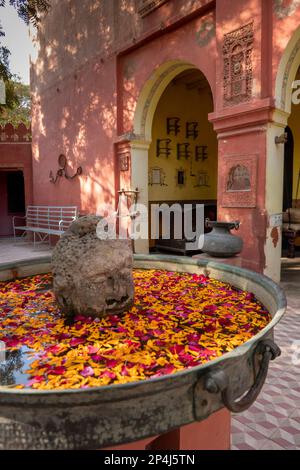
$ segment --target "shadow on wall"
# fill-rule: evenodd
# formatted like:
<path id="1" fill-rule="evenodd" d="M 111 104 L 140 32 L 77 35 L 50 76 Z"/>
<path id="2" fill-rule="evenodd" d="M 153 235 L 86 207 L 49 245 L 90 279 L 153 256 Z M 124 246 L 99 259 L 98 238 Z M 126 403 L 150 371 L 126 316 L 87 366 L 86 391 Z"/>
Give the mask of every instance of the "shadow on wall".
<path id="1" fill-rule="evenodd" d="M 95 212 L 101 202 L 113 203 L 115 194 L 113 141 L 117 134 L 117 95 L 111 91 L 116 89 L 115 59 L 111 57 L 112 46 L 118 42 L 118 26 L 112 27 L 113 21 L 105 21 L 114 18 L 115 2 L 84 0 L 80 2 L 68 0 L 64 2 L 56 2 L 54 9 L 50 10 L 38 33 L 39 45 L 39 54 L 32 71 L 33 115 L 33 148 L 34 202 L 44 204 L 76 204 L 84 211 Z M 60 153 L 65 154 L 68 160 L 70 173 L 74 173 L 79 165 L 83 168 L 83 175 L 69 182 L 62 180 L 54 185 L 49 182 L 49 173 L 57 171 L 57 158 Z M 132 17 L 134 1 L 120 1 L 118 7 L 118 20 L 129 24 L 128 19 Z M 133 31 L 126 31 L 130 35 Z"/>
<path id="2" fill-rule="evenodd" d="M 130 44 L 150 27 L 154 14 L 142 21 L 135 11 L 136 0 L 121 0 L 117 2 L 97 0 L 83 0 L 79 2 L 72 0 L 62 2 L 56 2 L 38 31 L 39 47 L 39 54 L 32 71 L 33 113 L 33 144 L 34 202 L 44 204 L 76 204 L 84 211 L 96 212 L 101 202 L 113 203 L 116 191 L 115 168 L 113 143 L 119 135 L 128 130 L 123 128 L 125 122 L 131 123 L 140 89 L 144 83 L 137 82 L 135 75 L 144 76 L 140 69 L 136 70 L 134 64 L 129 61 L 116 71 L 115 51 L 122 46 Z M 49 183 L 49 173 L 56 170 L 59 153 L 65 154 L 68 160 L 71 173 L 82 165 L 83 175 L 68 184 L 63 180 L 54 186 Z M 148 57 L 151 62 L 152 72 L 161 60 L 173 60 L 177 58 L 177 43 L 170 34 L 170 43 L 166 51 L 161 51 L 160 57 Z M 228 23 L 232 30 L 249 20 L 249 8 L 247 12 L 237 13 Z M 167 2 L 161 10 L 171 17 L 176 13 L 175 2 Z M 117 75 L 124 75 L 124 81 L 117 96 Z M 179 28 L 179 40 L 185 41 L 184 29 Z M 193 2 L 185 2 L 186 14 L 188 9 L 194 8 Z M 257 3 L 253 1 L 253 17 L 255 16 Z M 144 70 L 150 67 L 145 63 Z M 141 47 L 139 54 L 144 51 Z"/>

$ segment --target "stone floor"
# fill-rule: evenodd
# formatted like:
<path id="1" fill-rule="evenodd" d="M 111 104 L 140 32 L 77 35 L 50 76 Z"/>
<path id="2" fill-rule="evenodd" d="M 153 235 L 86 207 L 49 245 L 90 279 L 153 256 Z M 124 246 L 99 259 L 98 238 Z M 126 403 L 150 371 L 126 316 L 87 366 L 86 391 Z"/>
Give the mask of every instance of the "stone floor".
<path id="1" fill-rule="evenodd" d="M 288 307 L 286 315 L 275 330 L 275 339 L 282 352 L 281 356 L 271 363 L 265 385 L 257 401 L 249 410 L 241 414 L 233 416 L 232 425 L 232 450 L 280 450 L 289 449 L 293 450 L 300 449 L 300 257 L 293 260 L 283 259 L 282 268 L 282 286 L 285 290 L 288 301 Z"/>
<path id="2" fill-rule="evenodd" d="M 241 414 L 233 416 L 232 423 L 232 450 L 239 450 L 247 449 L 251 450 L 292 449 L 300 449 L 300 257 L 293 260 L 283 259 L 282 266 L 282 286 L 285 290 L 288 300 L 288 307 L 286 315 L 275 330 L 275 339 L 282 352 L 281 356 L 271 363 L 266 383 L 257 401 L 249 410 Z M 21 243 L 15 246 L 11 239 L 0 239 L 0 264 L 34 258 L 52 253 L 47 245 L 41 246 L 34 250 L 32 245 Z"/>
<path id="3" fill-rule="evenodd" d="M 48 244 L 37 245 L 35 249 L 33 248 L 33 244 L 19 240 L 15 245 L 13 239 L 9 238 L 0 238 L 0 264 L 4 263 L 8 263 L 16 261 L 23 261 L 27 259 L 38 258 L 48 254 L 52 254 Z"/>

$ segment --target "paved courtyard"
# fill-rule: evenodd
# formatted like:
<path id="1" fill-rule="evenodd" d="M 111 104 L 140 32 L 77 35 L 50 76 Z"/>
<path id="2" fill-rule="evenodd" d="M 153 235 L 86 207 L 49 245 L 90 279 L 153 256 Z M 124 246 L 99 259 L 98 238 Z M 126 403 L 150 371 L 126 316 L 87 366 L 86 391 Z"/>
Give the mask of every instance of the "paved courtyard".
<path id="1" fill-rule="evenodd" d="M 284 259 L 282 265 L 282 286 L 285 290 L 288 301 L 287 313 L 275 330 L 275 339 L 282 352 L 281 356 L 271 363 L 265 385 L 257 401 L 248 411 L 233 417 L 232 424 L 232 449 L 248 450 L 269 450 L 300 449 L 300 258 L 293 260 Z M 293 363 L 293 359 L 297 359 L 294 349 L 298 343 L 298 363 Z"/>
<path id="2" fill-rule="evenodd" d="M 285 290 L 288 300 L 288 307 L 286 315 L 275 330 L 275 339 L 282 352 L 281 356 L 271 363 L 267 379 L 264 388 L 255 404 L 247 411 L 241 414 L 232 416 L 232 450 L 256 449 L 267 450 L 300 449 L 300 287 L 300 257 L 293 260 L 283 259 L 282 266 L 282 286 Z M 1 239 L 0 244 L 0 263 L 8 263 L 14 261 L 21 261 L 31 258 L 36 258 L 52 253 L 47 244 L 34 250 L 32 245 L 21 243 L 15 246 L 11 239 Z M 298 345 L 298 359 L 294 349 Z"/>
<path id="3" fill-rule="evenodd" d="M 24 241 L 18 240 L 16 244 L 14 244 L 14 240 L 10 238 L 0 238 L 0 264 L 4 263 L 8 263 L 18 261 L 23 261 L 27 259 L 39 258 L 39 257 L 51 254 L 51 250 L 47 244 L 39 245 L 34 249 L 32 244 Z"/>

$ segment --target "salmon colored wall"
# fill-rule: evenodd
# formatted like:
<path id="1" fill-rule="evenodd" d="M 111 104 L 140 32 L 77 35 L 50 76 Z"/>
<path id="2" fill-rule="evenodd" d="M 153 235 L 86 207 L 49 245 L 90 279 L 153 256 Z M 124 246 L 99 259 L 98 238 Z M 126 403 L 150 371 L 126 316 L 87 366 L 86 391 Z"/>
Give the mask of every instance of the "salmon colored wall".
<path id="1" fill-rule="evenodd" d="M 19 142 L 20 143 L 4 142 L 0 142 L 0 173 L 2 176 L 0 182 L 0 196 L 1 200 L 0 205 L 0 235 L 12 235 L 12 216 L 7 215 L 7 202 L 5 194 L 6 190 L 4 189 L 5 177 L 4 173 L 1 173 L 1 170 L 15 169 L 22 170 L 24 175 L 25 197 L 25 207 L 32 202 L 32 160 L 31 143 Z"/>
<path id="2" fill-rule="evenodd" d="M 123 55 L 120 61 L 119 72 L 123 77 L 123 85 L 120 91 L 120 104 L 121 104 L 118 133 L 123 134 L 133 131 L 133 122 L 136 106 L 141 90 L 152 74 L 160 65 L 172 60 L 187 62 L 195 66 L 204 74 L 210 85 L 213 95 L 215 94 L 215 77 L 216 71 L 215 67 L 216 49 L 216 45 L 214 33 L 214 12 L 210 12 L 199 18 L 195 19 L 175 30 L 156 39 L 147 44 L 140 47 Z M 208 31 L 202 36 L 202 30 Z"/>
<path id="3" fill-rule="evenodd" d="M 102 202 L 113 203 L 119 183 L 116 178 L 117 168 L 115 164 L 114 145 L 120 135 L 132 128 L 132 118 L 136 99 L 141 85 L 151 73 L 154 67 L 169 57 L 177 54 L 181 48 L 183 54 L 186 49 L 183 45 L 188 30 L 184 28 L 161 40 L 156 41 L 157 54 L 152 47 L 150 57 L 145 61 L 140 49 L 133 54 L 134 60 L 124 64 L 122 59 L 116 60 L 116 49 L 120 55 L 123 48 L 133 46 L 132 38 L 152 34 L 155 30 L 160 31 L 162 22 L 172 24 L 213 2 L 196 0 L 192 6 L 181 0 L 164 5 L 144 21 L 134 12 L 136 1 L 132 0 L 124 1 L 121 8 L 118 2 L 95 0 L 91 9 L 91 1 L 85 0 L 79 3 L 73 0 L 62 2 L 54 0 L 51 9 L 39 31 L 39 48 L 31 73 L 33 97 L 33 150 L 34 204 L 77 204 L 82 211 L 94 212 L 100 209 Z M 68 160 L 71 175 L 80 164 L 83 170 L 83 175 L 71 181 L 61 179 L 55 186 L 49 182 L 49 173 L 57 171 L 57 159 L 60 153 L 65 154 Z M 189 34 L 192 48 L 191 58 L 201 61 L 208 52 L 212 58 L 212 50 L 202 50 L 197 44 L 197 27 L 202 23 L 198 19 Z M 203 59 L 210 71 L 209 77 L 213 86 L 214 64 Z M 135 79 L 130 81 L 130 74 L 134 69 Z M 124 110 L 120 107 L 124 93 Z"/>
<path id="4" fill-rule="evenodd" d="M 107 61 L 106 67 L 99 67 L 97 61 L 92 60 L 85 68 L 58 82 L 55 87 L 45 90 L 38 99 L 38 105 L 34 107 L 33 120 L 33 150 L 34 204 L 77 205 L 80 209 L 96 212 L 102 202 L 112 202 L 115 198 L 113 147 L 111 143 L 115 136 L 115 98 L 112 90 L 114 86 L 114 65 L 113 60 Z M 82 166 L 82 176 L 69 180 L 62 178 L 54 185 L 49 180 L 50 170 L 55 174 L 58 168 L 57 158 L 61 153 L 67 156 L 69 174 L 74 174 L 78 166 Z M 42 113 L 44 109 L 48 109 L 46 113 Z"/>
<path id="5" fill-rule="evenodd" d="M 273 184 L 271 176 L 272 158 L 280 158 L 280 147 L 274 147 L 274 140 L 288 116 L 284 112 L 275 118 L 274 110 L 284 78 L 284 71 L 281 64 L 285 49 L 300 24 L 300 2 L 296 0 L 234 0 L 200 1 L 170 0 L 144 18 L 137 13 L 135 0 L 112 2 L 107 0 L 83 1 L 68 0 L 61 2 L 54 0 L 52 8 L 39 30 L 39 53 L 32 71 L 32 85 L 34 102 L 33 121 L 33 147 L 34 203 L 76 204 L 84 211 L 96 212 L 102 202 L 115 202 L 118 187 L 130 187 L 137 172 L 130 167 L 119 175 L 119 145 L 128 145 L 129 156 L 131 145 L 139 145 L 134 158 L 145 157 L 145 172 L 147 168 L 147 143 L 144 135 L 136 135 L 135 119 L 145 87 L 154 87 L 143 105 L 146 114 L 159 83 L 155 83 L 155 74 L 164 68 L 164 64 L 179 62 L 198 69 L 206 76 L 213 94 L 214 112 L 208 116 L 219 138 L 218 163 L 218 211 L 219 217 L 228 220 L 241 219 L 240 234 L 244 237 L 245 247 L 242 256 L 244 266 L 263 272 L 268 265 L 266 258 L 280 258 L 278 240 L 268 238 L 271 232 L 269 225 L 271 213 L 280 211 L 278 201 L 272 205 Z M 253 89 L 248 102 L 238 102 L 230 106 L 224 105 L 224 34 L 235 31 L 253 21 L 254 32 L 252 55 Z M 228 158 L 248 155 L 257 159 L 257 177 L 255 183 L 256 199 L 254 207 L 229 207 L 222 203 L 223 182 Z M 49 181 L 49 172 L 57 170 L 57 158 L 61 152 L 67 156 L 71 174 L 81 164 L 84 175 L 71 181 L 61 180 L 54 186 Z M 278 179 L 275 183 L 279 201 L 281 188 L 281 168 L 278 163 Z M 160 78 L 168 83 L 166 70 Z M 146 201 L 148 188 L 141 199 Z M 137 165 L 142 169 L 141 158 Z"/>
<path id="6" fill-rule="evenodd" d="M 209 87 L 200 91 L 196 88 L 187 89 L 185 84 L 175 84 L 171 83 L 165 91 L 157 107 L 153 121 L 152 134 L 152 141 L 149 151 L 149 168 L 160 167 L 165 174 L 165 186 L 155 185 L 149 185 L 149 201 L 203 200 L 216 200 L 217 196 L 217 139 L 212 125 L 208 120 L 208 113 L 213 112 L 213 105 Z M 171 139 L 172 152 L 170 157 L 157 157 L 156 152 L 157 139 L 167 139 Z M 167 117 L 179 117 L 181 129 L 177 136 L 173 135 L 168 136 L 166 126 Z M 191 157 L 187 160 L 183 159 L 178 160 L 176 152 L 177 143 L 190 142 Z M 194 187 L 197 183 L 196 177 L 190 175 L 192 162 L 192 173 L 205 172 L 209 177 L 209 187 Z M 199 135 L 196 139 L 191 138 L 187 139 L 185 135 L 185 128 L 186 122 L 197 122 Z M 207 145 L 208 160 L 203 161 L 195 161 L 195 145 Z M 186 184 L 181 187 L 176 184 L 177 169 L 184 169 L 186 177 Z"/>

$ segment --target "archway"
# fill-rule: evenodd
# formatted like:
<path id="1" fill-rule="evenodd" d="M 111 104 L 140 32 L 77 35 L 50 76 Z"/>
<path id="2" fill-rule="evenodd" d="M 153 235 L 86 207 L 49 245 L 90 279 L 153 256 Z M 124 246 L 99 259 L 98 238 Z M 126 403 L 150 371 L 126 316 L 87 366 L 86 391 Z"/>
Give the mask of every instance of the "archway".
<path id="1" fill-rule="evenodd" d="M 280 61 L 275 83 L 275 97 L 276 109 L 273 116 L 274 123 L 271 125 L 268 133 L 269 137 L 267 164 L 269 168 L 273 165 L 273 171 L 268 172 L 272 175 L 276 169 L 277 175 L 272 181 L 270 176 L 266 189 L 267 207 L 270 213 L 280 212 L 285 209 L 287 204 L 284 200 L 284 196 L 288 196 L 290 206 L 295 208 L 296 202 L 296 195 L 297 177 L 300 173 L 300 155 L 297 149 L 300 145 L 299 131 L 300 113 L 300 104 L 293 104 L 293 94 L 295 91 L 294 81 L 300 79 L 300 27 L 298 27 L 289 42 Z M 287 132 L 288 142 L 284 145 L 274 145 L 272 141 L 283 132 Z M 275 257 L 273 253 L 273 265 L 277 265 L 276 271 L 280 272 L 281 260 L 281 244 L 280 242 Z M 268 261 L 268 241 L 266 244 L 266 258 Z M 286 229 L 286 225 L 284 223 L 283 235 Z M 288 222 L 284 216 L 284 222 Z M 287 187 L 288 183 L 292 187 Z M 267 269 L 267 274 L 271 274 Z M 273 203 L 270 202 L 273 197 Z M 292 171 L 292 175 L 288 174 Z"/>
<path id="2" fill-rule="evenodd" d="M 280 110 L 282 117 L 287 119 L 291 112 L 292 103 L 293 85 L 300 63 L 300 26 L 299 26 L 288 43 L 281 58 L 278 68 L 275 85 L 275 102 L 277 110 Z"/>
<path id="3" fill-rule="evenodd" d="M 208 120 L 208 113 L 213 112 L 213 100 L 210 86 L 204 75 L 194 65 L 180 61 L 171 61 L 164 64 L 155 71 L 144 86 L 140 94 L 136 109 L 134 120 L 134 138 L 131 142 L 131 185 L 139 189 L 139 202 L 149 208 L 149 202 L 164 203 L 187 202 L 192 203 L 199 202 L 216 207 L 217 189 L 217 140 L 211 124 Z M 139 253 L 147 253 L 149 249 L 149 240 L 136 240 L 134 249 Z M 210 174 L 206 171 L 211 164 Z M 205 105 L 203 99 L 204 95 L 206 100 Z"/>
<path id="4" fill-rule="evenodd" d="M 284 175 L 283 198 L 283 211 L 284 211 L 293 206 L 293 179 L 294 157 L 294 140 L 293 133 L 290 127 L 288 125 L 285 129 L 286 137 L 286 141 L 284 151 Z"/>

